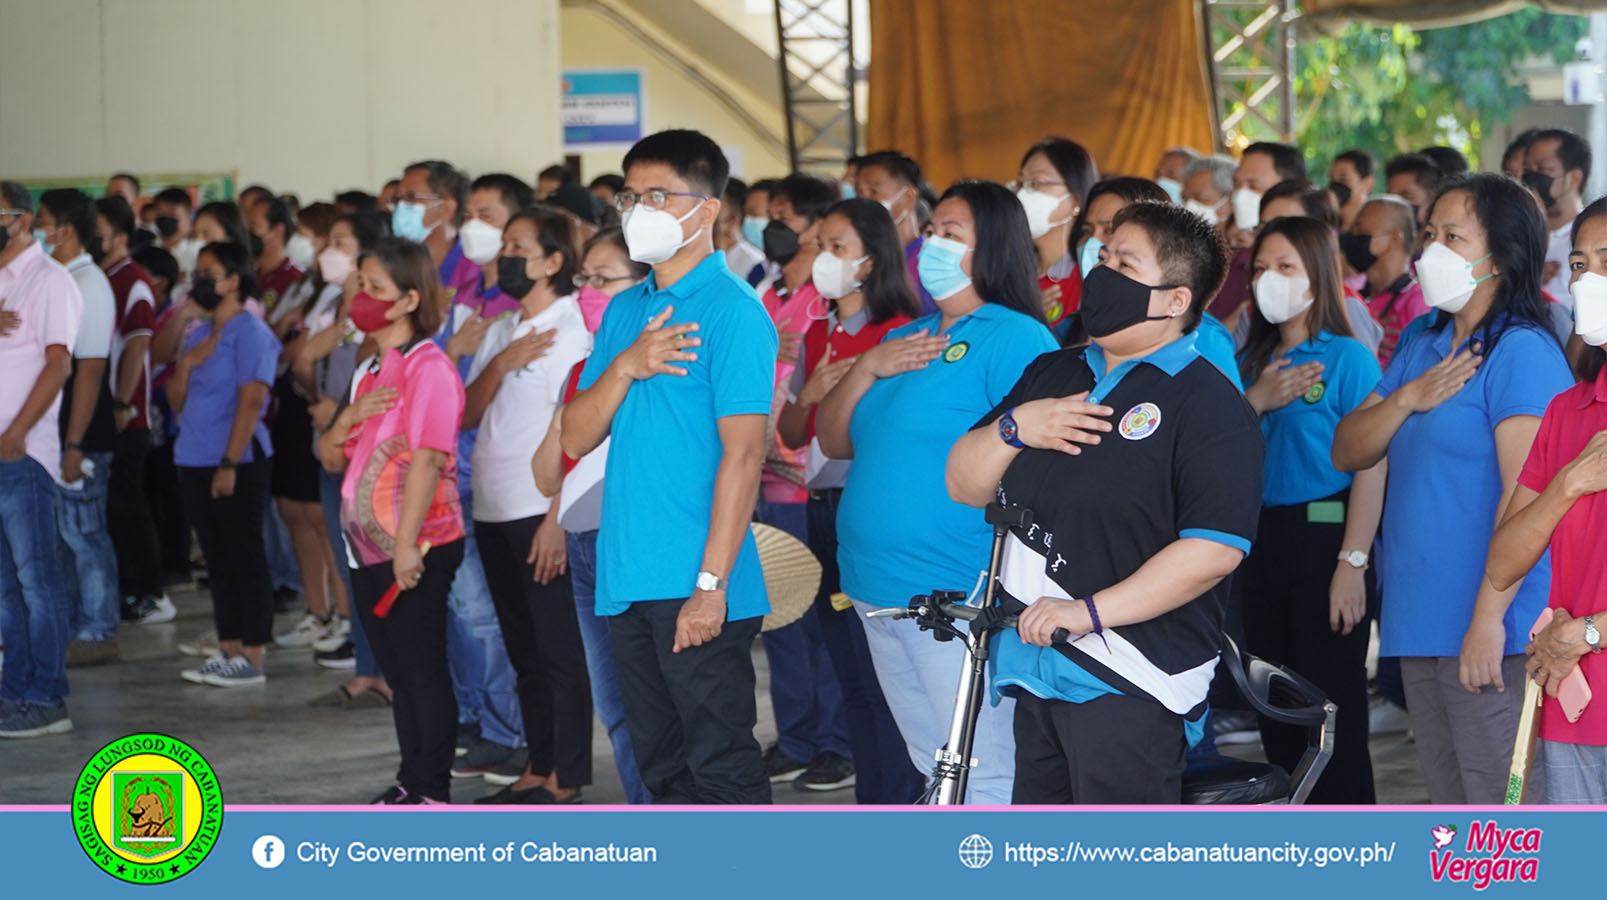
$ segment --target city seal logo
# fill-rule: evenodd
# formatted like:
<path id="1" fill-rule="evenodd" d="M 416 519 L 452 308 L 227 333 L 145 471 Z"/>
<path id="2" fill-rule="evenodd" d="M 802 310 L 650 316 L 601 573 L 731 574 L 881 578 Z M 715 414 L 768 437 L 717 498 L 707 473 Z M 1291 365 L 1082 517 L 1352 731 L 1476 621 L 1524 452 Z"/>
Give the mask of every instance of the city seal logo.
<path id="1" fill-rule="evenodd" d="M 1325 394 L 1326 390 L 1326 386 L 1325 382 L 1319 381 L 1312 384 L 1303 395 L 1304 401 L 1308 404 L 1315 404 L 1320 401 Z"/>
<path id="2" fill-rule="evenodd" d="M 82 769 L 74 785 L 71 807 L 74 830 L 90 861 L 114 878 L 136 884 L 153 884 L 174 881 L 196 868 L 209 855 L 220 835 L 223 807 L 217 776 L 203 757 L 184 742 L 164 734 L 132 734 L 103 746 Z"/>
<path id="3" fill-rule="evenodd" d="M 1124 439 L 1135 441 L 1147 438 L 1157 430 L 1161 422 L 1162 416 L 1158 407 L 1154 403 L 1145 402 L 1130 409 L 1121 420 L 1118 429 Z"/>
<path id="4" fill-rule="evenodd" d="M 948 347 L 944 353 L 943 358 L 946 363 L 954 363 L 959 361 L 967 355 L 969 348 L 968 342 L 964 341 L 960 341 Z"/>

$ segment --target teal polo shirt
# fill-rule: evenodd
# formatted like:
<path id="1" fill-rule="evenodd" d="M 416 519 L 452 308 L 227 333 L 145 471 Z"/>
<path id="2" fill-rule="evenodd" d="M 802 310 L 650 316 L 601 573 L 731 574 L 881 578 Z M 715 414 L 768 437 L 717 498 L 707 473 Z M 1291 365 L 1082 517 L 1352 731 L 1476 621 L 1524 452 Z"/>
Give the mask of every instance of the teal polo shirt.
<path id="1" fill-rule="evenodd" d="M 579 383 L 582 390 L 592 387 L 618 354 L 628 348 L 648 322 L 672 304 L 675 309 L 667 325 L 695 321 L 702 342 L 695 361 L 678 363 L 689 372 L 684 376 L 660 374 L 632 383 L 612 422 L 597 552 L 596 602 L 598 615 L 620 614 L 633 603 L 690 597 L 702 563 L 710 525 L 716 476 L 723 454 L 717 420 L 732 415 L 769 415 L 774 388 L 778 335 L 754 290 L 728 268 L 723 252 L 714 252 L 673 285 L 659 290 L 654 276 L 616 296 L 608 306 Z M 745 536 L 727 591 L 728 622 L 764 615 L 770 610 L 752 531 Z"/>
<path id="2" fill-rule="evenodd" d="M 1002 399 L 1033 360 L 1057 347 L 1044 323 L 995 303 L 983 303 L 977 310 L 952 322 L 946 333 L 951 339 L 945 353 L 924 368 L 879 380 L 860 399 L 849 424 L 854 456 L 838 511 L 838 553 L 843 591 L 854 599 L 878 607 L 905 606 L 912 596 L 938 590 L 972 590 L 987 567 L 993 533 L 981 510 L 958 503 L 949 497 L 945 476 L 948 456 L 955 442 Z M 884 341 L 897 340 L 921 330 L 937 333 L 941 315 L 933 313 L 889 333 Z"/>
<path id="3" fill-rule="evenodd" d="M 1262 498 L 1263 506 L 1285 506 L 1307 503 L 1337 494 L 1352 485 L 1353 474 L 1339 471 L 1332 464 L 1333 437 L 1340 419 L 1360 406 L 1379 383 L 1382 372 L 1375 356 L 1360 341 L 1323 331 L 1286 354 L 1292 367 L 1317 362 L 1325 366 L 1321 379 L 1302 396 L 1261 416 L 1261 429 L 1266 440 Z"/>

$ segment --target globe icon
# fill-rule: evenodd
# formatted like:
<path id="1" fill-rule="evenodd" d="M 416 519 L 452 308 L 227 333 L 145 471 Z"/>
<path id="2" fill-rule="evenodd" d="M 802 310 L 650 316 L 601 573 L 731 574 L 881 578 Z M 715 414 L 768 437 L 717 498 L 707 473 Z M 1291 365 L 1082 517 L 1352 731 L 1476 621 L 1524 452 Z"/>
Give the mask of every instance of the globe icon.
<path id="1" fill-rule="evenodd" d="M 989 865 L 993 855 L 993 848 L 990 841 L 979 834 L 972 834 L 965 838 L 960 843 L 958 851 L 959 858 L 963 865 L 971 869 L 980 869 Z"/>

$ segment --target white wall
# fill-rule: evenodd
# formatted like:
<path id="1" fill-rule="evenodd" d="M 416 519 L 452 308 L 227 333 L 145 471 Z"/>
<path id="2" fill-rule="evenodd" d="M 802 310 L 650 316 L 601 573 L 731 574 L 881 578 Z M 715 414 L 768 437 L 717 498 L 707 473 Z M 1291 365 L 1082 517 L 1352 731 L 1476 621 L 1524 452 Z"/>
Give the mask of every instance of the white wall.
<path id="1" fill-rule="evenodd" d="M 444 158 L 474 174 L 503 169 L 527 179 L 560 155 L 558 0 L 0 0 L 0 178 L 102 176 L 118 169 L 147 173 L 238 171 L 241 184 L 259 181 L 309 199 L 352 187 L 375 190 L 415 158 Z"/>

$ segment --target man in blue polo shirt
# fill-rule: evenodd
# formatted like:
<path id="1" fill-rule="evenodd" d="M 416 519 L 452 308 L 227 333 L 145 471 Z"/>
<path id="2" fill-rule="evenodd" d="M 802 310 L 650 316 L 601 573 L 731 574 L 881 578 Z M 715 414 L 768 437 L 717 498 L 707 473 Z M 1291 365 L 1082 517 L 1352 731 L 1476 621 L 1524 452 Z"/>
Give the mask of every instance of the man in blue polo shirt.
<path id="1" fill-rule="evenodd" d="M 751 287 L 734 275 L 711 241 L 730 167 L 717 144 L 697 131 L 673 130 L 643 138 L 625 156 L 626 187 L 615 195 L 631 259 L 654 266 L 649 279 L 613 298 L 580 381 L 581 391 L 562 412 L 561 443 L 566 456 L 580 458 L 611 436 L 597 554 L 596 612 L 608 616 L 626 717 L 643 781 L 658 803 L 770 803 L 769 787 L 759 745 L 752 734 L 757 717 L 751 647 L 769 606 L 750 523 L 757 498 L 778 345 L 776 330 Z"/>

